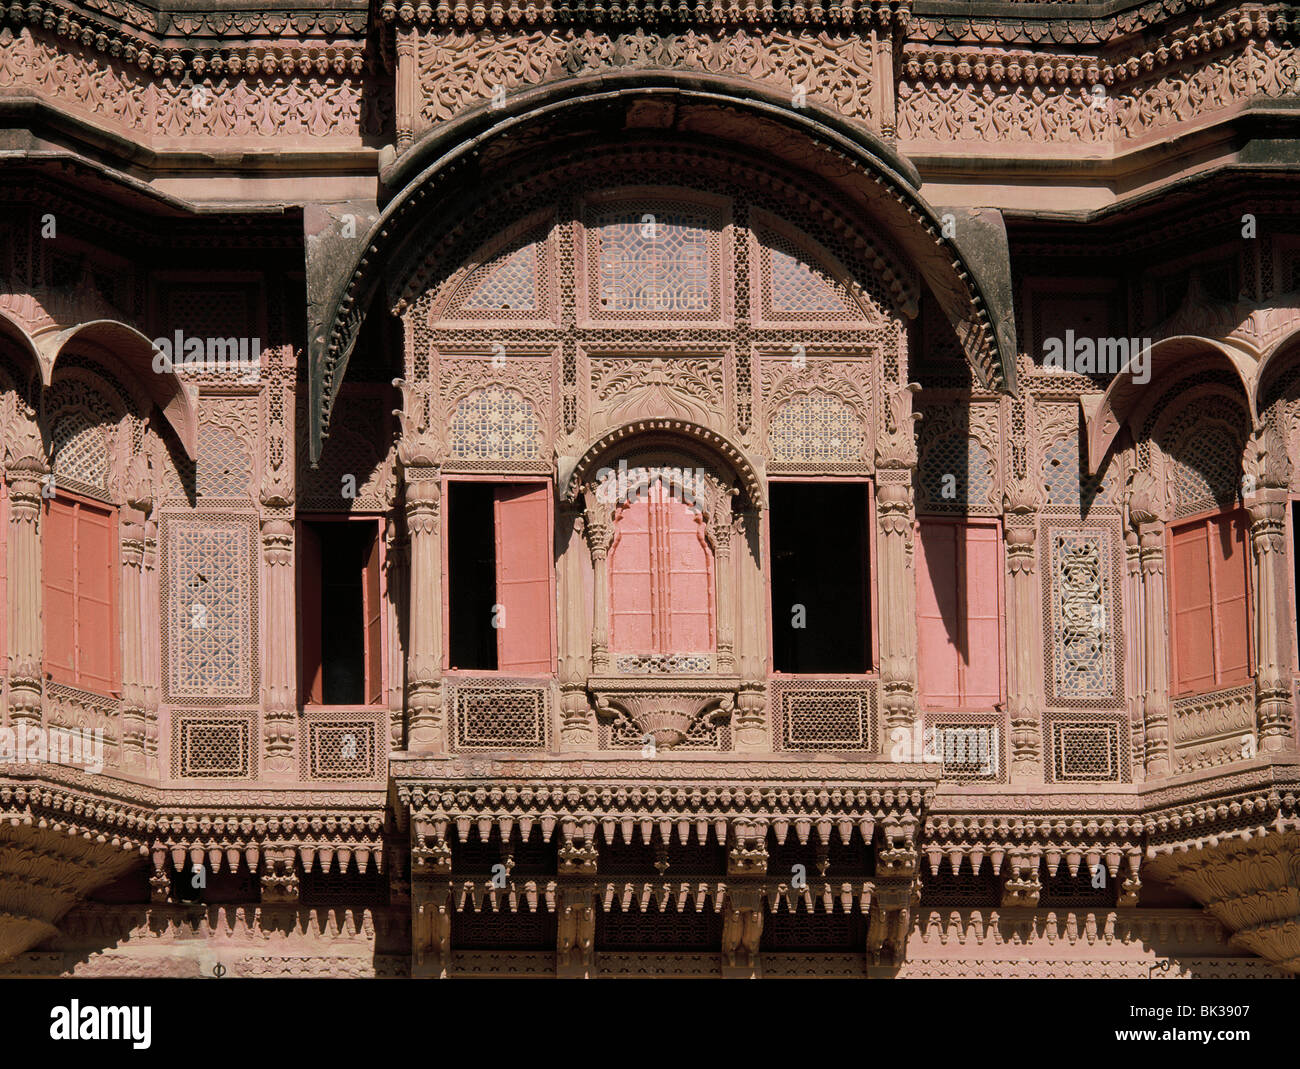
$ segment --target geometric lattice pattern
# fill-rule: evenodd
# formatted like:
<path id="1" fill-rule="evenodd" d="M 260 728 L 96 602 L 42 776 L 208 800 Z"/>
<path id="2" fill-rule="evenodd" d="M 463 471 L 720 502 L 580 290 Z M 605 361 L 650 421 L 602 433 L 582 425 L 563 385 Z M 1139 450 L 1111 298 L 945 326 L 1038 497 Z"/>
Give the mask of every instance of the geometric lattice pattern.
<path id="1" fill-rule="evenodd" d="M 793 256 L 773 248 L 771 252 L 771 275 L 772 305 L 774 310 L 785 312 L 826 312 L 847 315 L 851 312 L 831 287 L 806 264 Z"/>
<path id="2" fill-rule="evenodd" d="M 995 468 L 993 459 L 987 449 L 975 439 L 959 432 L 950 431 L 926 440 L 924 436 L 918 466 L 918 481 L 922 503 L 928 511 L 956 511 L 964 513 L 981 509 L 987 512 L 995 507 L 991 500 L 995 483 Z"/>
<path id="3" fill-rule="evenodd" d="M 1100 532 L 1070 534 L 1055 532 L 1051 538 L 1051 566 L 1055 597 L 1052 604 L 1053 668 L 1056 695 L 1070 698 L 1104 697 L 1112 694 L 1114 689 L 1112 649 L 1115 637 L 1111 634 L 1109 607 L 1110 598 L 1107 541 Z"/>
<path id="4" fill-rule="evenodd" d="M 1201 426 L 1184 438 L 1170 466 L 1176 512 L 1180 515 L 1223 507 L 1230 507 L 1237 498 L 1240 479 L 1242 444 L 1222 425 L 1210 424 Z"/>
<path id="5" fill-rule="evenodd" d="M 252 474 L 252 463 L 248 445 L 237 432 L 228 427 L 212 424 L 204 424 L 199 428 L 196 473 L 196 493 L 198 498 L 227 498 L 247 495 Z"/>
<path id="6" fill-rule="evenodd" d="M 478 283 L 463 303 L 463 309 L 480 311 L 501 310 L 533 310 L 536 306 L 537 290 L 536 279 L 538 258 L 536 245 L 528 245 L 512 254 Z"/>
<path id="7" fill-rule="evenodd" d="M 549 734 L 549 690 L 543 686 L 494 681 L 491 685 L 459 683 L 450 688 L 449 705 L 453 730 L 454 748 L 461 750 L 504 749 L 547 749 Z"/>
<path id="8" fill-rule="evenodd" d="M 1063 438 L 1054 442 L 1044 451 L 1042 475 L 1045 493 L 1045 506 L 1054 506 L 1077 510 L 1080 506 L 1081 494 L 1080 487 L 1079 446 L 1075 438 Z"/>
<path id="9" fill-rule="evenodd" d="M 1098 720 L 1071 718 L 1051 721 L 1049 727 L 1052 751 L 1051 774 L 1054 782 L 1119 782 L 1121 778 L 1121 764 L 1123 753 L 1121 742 L 1121 724 L 1115 720 Z"/>
<path id="10" fill-rule="evenodd" d="M 300 749 L 302 778 L 312 780 L 372 780 L 382 776 L 379 750 L 383 729 L 377 717 L 359 716 L 355 713 L 308 710 L 304 718 L 306 738 Z"/>
<path id="11" fill-rule="evenodd" d="M 494 384 L 484 389 L 475 391 L 460 400 L 449 423 L 450 455 L 457 459 L 500 460 L 500 461 L 538 458 L 541 427 L 535 408 L 519 393 Z"/>
<path id="12" fill-rule="evenodd" d="M 256 775 L 257 756 L 254 741 L 255 713 L 212 714 L 177 714 L 173 719 L 172 774 L 180 778 L 250 778 Z"/>
<path id="13" fill-rule="evenodd" d="M 254 519 L 250 518 L 181 518 L 164 516 L 164 609 L 167 628 L 163 651 L 164 677 L 168 699 L 197 699 L 256 700 L 257 610 Z"/>
<path id="14" fill-rule="evenodd" d="M 81 408 L 66 409 L 55 419 L 51 431 L 53 462 L 56 482 L 61 479 L 101 490 L 107 488 L 109 463 L 107 444 L 107 429 L 102 423 L 96 422 Z"/>
<path id="15" fill-rule="evenodd" d="M 933 724 L 934 754 L 940 758 L 943 778 L 961 781 L 994 781 L 1000 778 L 1000 771 L 1003 766 L 1000 748 L 1000 729 L 997 723 L 954 722 L 945 720 Z"/>
<path id="16" fill-rule="evenodd" d="M 708 250 L 708 233 L 699 217 L 688 217 L 679 213 L 624 212 L 601 217 L 596 230 L 598 253 L 600 306 L 607 311 L 666 312 L 708 312 L 711 301 Z"/>
<path id="17" fill-rule="evenodd" d="M 876 699 L 875 684 L 871 682 L 771 680 L 770 685 L 774 732 L 777 750 L 799 751 L 844 749 L 872 752 L 876 751 Z"/>
<path id="18" fill-rule="evenodd" d="M 859 419 L 852 408 L 834 396 L 822 393 L 810 393 L 785 402 L 772 418 L 769 430 L 769 441 L 774 461 L 789 463 L 853 463 L 862 459 L 863 433 Z"/>

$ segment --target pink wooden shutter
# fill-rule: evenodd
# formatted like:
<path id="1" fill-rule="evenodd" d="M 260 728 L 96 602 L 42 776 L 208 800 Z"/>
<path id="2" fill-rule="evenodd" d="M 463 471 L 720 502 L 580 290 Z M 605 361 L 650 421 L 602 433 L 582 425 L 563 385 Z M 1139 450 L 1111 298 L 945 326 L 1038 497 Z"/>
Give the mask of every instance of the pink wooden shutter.
<path id="1" fill-rule="evenodd" d="M 712 555 L 705 538 L 702 518 L 692 506 L 668 494 L 662 487 L 657 486 L 653 511 L 656 516 L 660 552 L 658 556 L 659 589 L 666 591 L 664 619 L 661 624 L 660 653 L 684 653 L 712 651 L 715 645 L 713 612 L 714 590 Z"/>
<path id="2" fill-rule="evenodd" d="M 1214 518 L 1206 524 L 1213 582 L 1216 648 L 1217 686 L 1228 686 L 1251 679 L 1251 623 L 1248 596 L 1247 550 L 1244 519 L 1240 512 Z"/>
<path id="3" fill-rule="evenodd" d="M 1177 694 L 1212 688 L 1215 682 L 1214 619 L 1210 561 L 1206 523 L 1202 521 L 1173 531 L 1171 539 L 1170 585 L 1172 613 L 1172 688 Z"/>
<path id="4" fill-rule="evenodd" d="M 609 557 L 611 636 L 611 650 L 631 652 L 651 652 L 654 648 L 654 609 L 651 568 L 651 506 L 647 500 L 638 500 L 616 510 L 614 538 Z"/>
<path id="5" fill-rule="evenodd" d="M 964 607 L 965 641 L 963 645 L 963 699 L 967 707 L 991 707 L 1002 699 L 1002 641 L 1001 582 L 1002 560 L 999 529 L 990 524 L 965 524 L 953 526 L 964 535 L 964 561 L 959 553 L 959 566 L 964 572 Z"/>
<path id="6" fill-rule="evenodd" d="M 78 685 L 96 692 L 114 691 L 118 686 L 119 636 L 116 617 L 117 561 L 116 511 L 80 502 L 76 509 L 76 653 Z"/>
<path id="7" fill-rule="evenodd" d="M 75 612 L 75 507 L 69 500 L 56 497 L 45 501 L 44 529 L 42 533 L 43 569 L 42 611 L 44 626 L 44 655 L 47 674 L 56 681 L 75 685 L 76 618 Z"/>
<path id="8" fill-rule="evenodd" d="M 502 485 L 495 490 L 496 564 L 497 601 L 504 609 L 504 626 L 497 630 L 498 670 L 534 674 L 548 674 L 552 669 L 551 622 L 555 613 L 551 597 L 550 572 L 552 558 L 549 507 L 549 486 L 545 484 Z"/>
<path id="9" fill-rule="evenodd" d="M 300 608 L 302 643 L 302 701 L 309 704 L 321 704 L 323 700 L 322 629 L 322 559 L 320 541 L 314 530 L 308 524 L 301 524 L 298 533 L 298 560 L 300 591 Z"/>
<path id="10" fill-rule="evenodd" d="M 932 708 L 956 708 L 961 704 L 958 645 L 960 639 L 956 524 L 921 521 L 916 542 L 918 649 L 918 667 L 919 687 L 925 705 Z"/>
<path id="11" fill-rule="evenodd" d="M 380 540 L 378 525 L 375 525 L 375 533 L 370 542 L 364 567 L 363 586 L 363 609 L 365 625 L 365 683 L 364 696 L 367 704 L 379 704 L 383 702 L 382 667 L 382 625 L 383 619 L 380 574 Z"/>

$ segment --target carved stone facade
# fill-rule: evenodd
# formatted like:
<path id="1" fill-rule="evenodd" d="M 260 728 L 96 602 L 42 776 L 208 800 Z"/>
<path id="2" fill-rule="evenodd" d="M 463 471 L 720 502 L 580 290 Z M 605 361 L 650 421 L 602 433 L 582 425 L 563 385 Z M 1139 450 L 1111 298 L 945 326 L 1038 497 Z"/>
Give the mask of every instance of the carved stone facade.
<path id="1" fill-rule="evenodd" d="M 345 4 L 280 11 L 52 0 L 0 10 L 0 103 L 14 136 L 0 173 L 5 239 L 0 245 L 0 616 L 0 976 L 1282 976 L 1300 973 L 1297 557 L 1300 486 L 1300 214 L 1293 195 L 1298 22 L 1289 7 L 1248 3 L 928 5 L 872 0 L 847 5 Z"/>

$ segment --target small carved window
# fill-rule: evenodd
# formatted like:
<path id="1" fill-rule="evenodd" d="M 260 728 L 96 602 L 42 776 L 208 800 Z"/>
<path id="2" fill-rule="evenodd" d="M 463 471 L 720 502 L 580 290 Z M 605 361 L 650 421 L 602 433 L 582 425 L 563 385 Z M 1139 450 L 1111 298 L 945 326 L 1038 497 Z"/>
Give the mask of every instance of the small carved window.
<path id="1" fill-rule="evenodd" d="M 709 235 L 704 218 L 680 212 L 663 212 L 649 207 L 644 211 L 629 210 L 599 215 L 595 229 L 598 265 L 598 306 L 606 311 L 645 313 L 706 313 L 712 310 Z"/>

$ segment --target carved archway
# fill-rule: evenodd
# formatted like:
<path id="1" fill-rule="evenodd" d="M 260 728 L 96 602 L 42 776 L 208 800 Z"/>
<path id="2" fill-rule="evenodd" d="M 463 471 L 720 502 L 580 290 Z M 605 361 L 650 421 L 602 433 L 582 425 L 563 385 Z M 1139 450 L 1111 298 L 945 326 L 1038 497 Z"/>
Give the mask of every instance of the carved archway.
<path id="1" fill-rule="evenodd" d="M 487 177 L 503 173 L 522 159 L 552 156 L 568 146 L 609 143 L 609 130 L 632 130 L 677 144 L 707 142 L 749 158 L 772 162 L 766 169 L 774 179 L 779 167 L 807 199 L 815 189 L 839 199 L 849 208 L 844 217 L 857 217 L 895 249 L 896 263 L 882 263 L 880 276 L 888 286 L 903 281 L 899 276 L 915 270 L 953 323 L 979 382 L 993 388 L 1014 388 L 1014 340 L 1009 287 L 1001 277 L 1006 257 L 990 256 L 978 268 L 970 252 L 945 235 L 938 213 L 920 197 L 916 173 L 878 138 L 855 125 L 814 108 L 794 108 L 789 101 L 748 89 L 743 97 L 723 78 L 678 73 L 640 71 L 575 80 L 518 96 L 501 109 L 477 111 L 444 124 L 421 140 L 383 177 L 390 187 L 401 188 L 342 271 L 334 276 L 327 266 L 311 272 L 323 314 L 311 331 L 312 455 L 318 458 L 334 402 L 361 325 L 383 278 L 402 274 L 395 266 L 427 253 L 428 234 L 444 228 Z M 963 240 L 1005 251 L 1005 234 L 983 217 L 962 228 Z M 915 315 L 915 292 L 901 301 L 905 314 Z M 868 241 L 859 234 L 853 237 L 864 250 Z"/>

